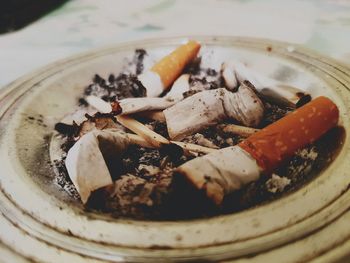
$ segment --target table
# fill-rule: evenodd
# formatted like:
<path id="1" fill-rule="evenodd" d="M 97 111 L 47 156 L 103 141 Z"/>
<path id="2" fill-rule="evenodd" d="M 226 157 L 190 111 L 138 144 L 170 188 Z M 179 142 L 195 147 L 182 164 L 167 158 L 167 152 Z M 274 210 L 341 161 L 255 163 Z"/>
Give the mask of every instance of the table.
<path id="1" fill-rule="evenodd" d="M 247 36 L 267 38 L 300 44 L 304 45 L 325 55 L 331 56 L 344 62 L 350 61 L 350 0 L 326 0 L 322 1 L 314 0 L 307 1 L 253 0 L 137 0 L 130 1 L 124 0 L 73 0 L 25 28 L 16 32 L 0 35 L 0 87 L 5 85 L 19 77 L 49 63 L 73 54 L 99 47 L 134 40 L 159 37 L 195 35 L 224 35 Z"/>

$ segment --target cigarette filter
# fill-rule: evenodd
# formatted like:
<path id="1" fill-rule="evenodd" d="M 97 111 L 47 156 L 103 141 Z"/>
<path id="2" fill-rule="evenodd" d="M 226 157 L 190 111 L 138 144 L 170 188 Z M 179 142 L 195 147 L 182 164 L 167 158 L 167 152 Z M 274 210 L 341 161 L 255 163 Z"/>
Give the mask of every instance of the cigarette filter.
<path id="1" fill-rule="evenodd" d="M 148 97 L 152 97 L 159 96 L 163 91 L 168 89 L 173 83 L 181 74 L 185 66 L 194 59 L 197 55 L 201 46 L 198 42 L 194 41 L 190 41 L 185 44 L 180 46 L 171 53 L 163 58 L 159 61 L 148 71 L 138 76 L 138 78 L 146 89 Z"/>
<path id="2" fill-rule="evenodd" d="M 265 171 L 271 171 L 281 164 L 285 160 L 289 158 L 299 149 L 313 142 L 318 139 L 330 129 L 337 125 L 339 117 L 339 111 L 336 105 L 329 99 L 325 97 L 318 97 L 305 105 L 272 124 L 259 131 L 240 143 L 239 146 L 251 155 L 255 159 L 260 167 Z"/>

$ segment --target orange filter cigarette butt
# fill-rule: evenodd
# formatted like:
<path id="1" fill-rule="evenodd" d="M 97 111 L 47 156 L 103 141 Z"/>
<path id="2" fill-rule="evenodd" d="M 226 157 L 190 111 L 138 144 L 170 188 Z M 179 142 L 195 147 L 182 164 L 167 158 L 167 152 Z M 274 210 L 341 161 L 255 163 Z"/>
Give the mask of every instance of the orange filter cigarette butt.
<path id="1" fill-rule="evenodd" d="M 138 76 L 139 81 L 142 83 L 146 90 L 147 97 L 155 97 L 160 95 L 163 91 L 168 89 L 173 83 L 181 74 L 187 64 L 193 60 L 197 55 L 201 47 L 199 43 L 195 41 L 190 41 L 185 44 L 180 46 L 168 55 L 164 57 L 153 66 L 150 70 L 143 73 Z"/>
<path id="2" fill-rule="evenodd" d="M 200 48 L 200 44 L 195 41 L 190 41 L 185 44 L 180 46 L 171 53 L 163 58 L 152 67 L 150 71 L 156 72 L 160 77 L 164 86 L 164 89 L 166 89 L 179 77 L 183 70 L 186 65 L 196 57 L 198 53 Z"/>
<path id="3" fill-rule="evenodd" d="M 323 96 L 315 99 L 294 111 L 283 118 L 259 131 L 240 143 L 239 146 L 251 155 L 257 162 L 260 167 L 263 171 L 271 171 L 279 166 L 285 160 L 293 156 L 297 150 L 313 142 L 318 139 L 329 130 L 337 125 L 339 117 L 339 111 L 336 105 L 329 99 Z"/>

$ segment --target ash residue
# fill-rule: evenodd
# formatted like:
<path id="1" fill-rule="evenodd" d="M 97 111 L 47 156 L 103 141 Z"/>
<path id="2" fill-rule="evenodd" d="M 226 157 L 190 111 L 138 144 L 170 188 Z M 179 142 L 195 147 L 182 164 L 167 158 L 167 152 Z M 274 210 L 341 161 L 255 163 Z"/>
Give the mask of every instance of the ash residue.
<path id="1" fill-rule="evenodd" d="M 138 75 L 142 73 L 144 69 L 144 64 L 143 62 L 146 55 L 147 57 L 147 53 L 146 50 L 142 49 L 136 49 L 135 52 L 131 65 L 135 65 L 135 74 Z"/>
<path id="2" fill-rule="evenodd" d="M 72 137 L 70 136 L 75 136 L 78 132 L 79 131 L 79 127 L 76 122 L 72 121 L 74 122 L 72 124 L 62 123 L 63 122 L 56 123 L 54 129 L 61 134 L 65 136 Z"/>
<path id="3" fill-rule="evenodd" d="M 185 97 L 187 97 L 196 93 L 197 92 L 205 90 L 216 89 L 222 87 L 224 87 L 224 81 L 220 73 L 213 69 L 209 68 L 205 68 L 201 67 L 201 58 L 198 58 L 188 65 L 184 71 L 184 73 L 190 74 L 190 80 L 189 78 L 190 88 L 191 90 L 188 92 L 186 92 Z"/>
<path id="4" fill-rule="evenodd" d="M 298 151 L 297 152 L 294 158 L 292 159 L 287 167 L 287 171 L 286 173 L 293 181 L 297 181 L 298 177 L 302 177 L 311 172 L 313 168 L 313 165 L 319 154 L 316 146 L 310 146 L 309 148 L 305 148 Z"/>
<path id="5" fill-rule="evenodd" d="M 225 133 L 221 128 L 223 124 L 229 124 L 225 122 L 226 123 L 221 123 L 214 126 L 209 127 L 201 131 L 200 133 L 204 135 L 204 137 L 220 148 L 222 148 L 236 145 L 237 144 L 245 138 L 239 135 L 229 133 Z"/>
<path id="6" fill-rule="evenodd" d="M 169 188 L 171 183 L 172 177 L 171 173 L 160 173 L 162 174 L 154 175 L 147 179 L 130 174 L 123 175 L 120 179 L 116 180 L 114 184 L 105 189 L 108 193 L 98 193 L 89 200 L 90 204 L 90 207 L 96 207 L 106 213 L 110 213 L 113 217 L 132 217 L 136 219 L 154 218 L 165 217 L 162 213 L 162 208 L 169 193 Z M 98 201 L 102 199 L 102 203 Z"/>
<path id="7" fill-rule="evenodd" d="M 89 201 L 88 206 L 96 210 L 111 214 L 116 217 L 131 217 L 139 219 L 146 219 L 166 218 L 170 219 L 169 215 L 163 212 L 165 206 L 169 205 L 167 201 L 172 191 L 172 172 L 174 168 L 190 159 L 190 158 L 183 155 L 172 155 L 173 159 L 168 157 L 171 156 L 162 149 L 148 149 L 134 145 L 131 145 L 121 156 L 123 167 L 121 174 L 112 176 L 115 180 L 113 185 L 109 186 L 94 193 Z"/>
<path id="8" fill-rule="evenodd" d="M 44 128 L 47 128 L 48 127 L 46 123 L 44 122 L 44 118 L 42 114 L 37 114 L 39 115 L 35 115 L 33 116 L 31 115 L 26 117 L 26 121 L 27 121 L 32 124 L 34 124 L 40 126 Z"/>
<path id="9" fill-rule="evenodd" d="M 101 98 L 106 101 L 110 102 L 130 97 L 142 97 L 146 95 L 146 91 L 140 81 L 138 81 L 137 76 L 143 72 L 144 68 L 144 60 L 148 53 L 143 49 L 136 49 L 133 58 L 124 66 L 125 71 L 116 76 L 114 74 L 110 74 L 107 79 L 105 79 L 99 75 L 97 73 L 92 80 L 92 83 L 87 86 L 84 91 L 84 96 L 78 99 L 79 105 L 83 106 L 87 106 L 87 103 L 85 99 L 86 96 L 93 95 Z"/>
<path id="10" fill-rule="evenodd" d="M 271 177 L 266 183 L 267 190 L 272 193 L 283 192 L 286 187 L 287 186 L 291 183 L 291 179 L 288 178 L 284 176 L 280 176 L 276 174 L 273 173 Z"/>
<path id="11" fill-rule="evenodd" d="M 169 154 L 169 149 L 173 154 L 176 150 L 172 149 L 163 148 L 159 149 L 149 149 L 135 145 L 130 145 L 127 150 L 123 153 L 122 157 L 123 167 L 122 174 L 130 173 L 141 177 L 145 174 L 140 167 L 150 166 L 164 168 L 174 168 L 178 166 L 191 159 L 191 157 L 186 156 L 181 153 L 177 155 Z M 169 156 L 174 157 L 169 159 Z"/>
<path id="12" fill-rule="evenodd" d="M 184 70 L 184 74 L 196 75 L 200 74 L 201 69 L 202 71 L 201 66 L 202 58 L 200 57 L 196 57 L 192 62 L 188 64 Z"/>
<path id="13" fill-rule="evenodd" d="M 279 105 L 268 102 L 263 99 L 261 100 L 264 102 L 265 110 L 265 114 L 263 119 L 259 126 L 259 128 L 262 128 L 270 124 L 271 124 L 285 116 L 287 114 L 291 112 L 292 110 L 291 108 L 280 106 Z"/>
<path id="14" fill-rule="evenodd" d="M 94 95 L 101 98 L 106 101 L 110 102 L 130 97 L 142 97 L 146 95 L 146 91 L 141 82 L 137 79 L 136 75 L 128 75 L 123 73 L 115 77 L 112 73 L 107 80 L 103 79 L 102 77 L 96 74 L 93 79 L 93 83 L 88 86 L 84 91 L 84 96 Z M 83 102 L 84 100 L 79 99 Z"/>
<path id="15" fill-rule="evenodd" d="M 65 156 L 60 160 L 53 160 L 53 163 L 57 173 L 54 179 L 54 182 L 65 190 L 68 194 L 68 195 L 77 200 L 81 199 L 80 198 L 79 194 L 73 184 L 69 177 L 65 164 Z"/>
<path id="16" fill-rule="evenodd" d="M 169 138 L 169 137 L 166 124 L 164 122 L 148 120 L 148 121 L 143 120 L 144 124 L 150 129 L 163 136 L 167 138 Z"/>

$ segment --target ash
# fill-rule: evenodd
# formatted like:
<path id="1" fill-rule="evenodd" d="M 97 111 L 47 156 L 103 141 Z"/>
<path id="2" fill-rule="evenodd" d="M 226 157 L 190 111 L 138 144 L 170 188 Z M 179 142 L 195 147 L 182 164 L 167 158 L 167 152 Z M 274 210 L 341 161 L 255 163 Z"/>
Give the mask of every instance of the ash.
<path id="1" fill-rule="evenodd" d="M 288 176 L 294 180 L 298 179 L 297 178 L 307 174 L 310 173 L 317 158 L 319 154 L 316 148 L 316 146 L 311 146 L 311 147 L 298 150 L 294 158 L 289 163 L 287 172 Z"/>
<path id="2" fill-rule="evenodd" d="M 86 96 L 93 95 L 103 99 L 108 102 L 112 102 L 113 101 L 131 97 L 143 97 L 146 95 L 146 91 L 141 82 L 137 80 L 137 75 L 142 73 L 144 69 L 144 60 L 148 57 L 147 52 L 143 49 L 136 49 L 133 58 L 124 65 L 124 72 L 123 72 L 116 76 L 114 74 L 110 74 L 107 79 L 105 79 L 99 75 L 97 73 L 92 80 L 92 83 L 87 86 L 84 91 L 84 96 L 79 99 L 80 105 L 87 106 L 87 103 L 85 99 Z"/>
<path id="3" fill-rule="evenodd" d="M 183 95 L 186 97 L 193 95 L 198 92 L 206 90 L 215 89 L 220 88 L 225 86 L 224 81 L 219 71 L 209 68 L 205 68 L 201 67 L 201 58 L 199 57 L 189 64 L 184 71 L 184 73 L 190 74 L 189 82 L 190 86 L 190 90 Z"/>
<path id="4" fill-rule="evenodd" d="M 266 183 L 267 191 L 272 192 L 270 193 L 283 192 L 285 188 L 285 187 L 291 183 L 291 181 L 289 178 L 282 176 L 281 178 L 280 176 L 273 173 L 271 177 Z"/>

